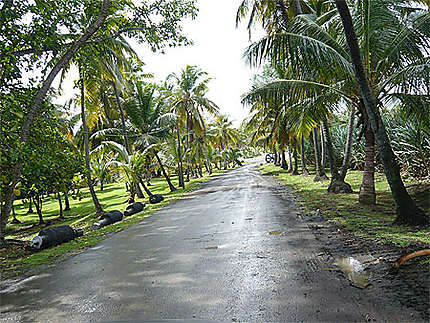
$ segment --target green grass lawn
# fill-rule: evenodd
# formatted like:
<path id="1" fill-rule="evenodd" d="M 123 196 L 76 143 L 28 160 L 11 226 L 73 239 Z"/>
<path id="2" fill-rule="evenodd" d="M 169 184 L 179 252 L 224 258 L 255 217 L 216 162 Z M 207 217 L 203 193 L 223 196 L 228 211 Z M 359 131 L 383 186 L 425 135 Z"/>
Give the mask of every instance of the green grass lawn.
<path id="1" fill-rule="evenodd" d="M 298 175 L 292 176 L 283 169 L 272 164 L 265 164 L 258 167 L 263 174 L 275 176 L 290 187 L 301 197 L 306 213 L 320 208 L 322 215 L 330 221 L 342 226 L 346 229 L 351 231 L 358 237 L 383 243 L 393 243 L 400 246 L 407 246 L 417 242 L 421 242 L 430 245 L 430 231 L 412 228 L 408 226 L 400 226 L 392 224 L 395 218 L 395 204 L 392 198 L 390 190 L 384 174 L 375 173 L 375 184 L 377 196 L 377 204 L 373 206 L 363 206 L 358 203 L 358 195 L 362 178 L 362 171 L 349 171 L 346 180 L 352 187 L 355 193 L 349 194 L 330 194 L 326 192 L 329 181 L 313 183 L 314 175 L 304 176 Z M 419 206 L 423 208 L 430 217 L 429 198 L 428 191 L 430 183 L 418 183 L 409 181 L 405 184 Z"/>
<path id="2" fill-rule="evenodd" d="M 83 197 L 80 201 L 70 198 L 70 211 L 65 212 L 65 220 L 58 220 L 59 212 L 58 201 L 52 197 L 44 199 L 43 206 L 43 216 L 48 226 L 67 225 L 84 230 L 84 236 L 60 245 L 34 253 L 26 249 L 24 243 L 11 243 L 11 249 L 0 249 L 0 264 L 3 277 L 17 275 L 37 265 L 48 264 L 55 264 L 66 256 L 95 245 L 112 233 L 121 231 L 133 224 L 140 222 L 146 217 L 180 197 L 185 193 L 194 190 L 202 183 L 226 171 L 214 169 L 212 176 L 205 173 L 202 178 L 191 179 L 186 185 L 186 190 L 179 189 L 171 193 L 164 178 L 152 178 L 149 188 L 153 194 L 162 194 L 165 198 L 163 202 L 153 205 L 149 203 L 146 194 L 144 199 L 135 199 L 147 203 L 144 211 L 129 217 L 125 217 L 122 221 L 92 232 L 92 224 L 97 220 L 92 200 L 88 189 L 82 189 Z M 23 223 L 19 224 L 9 224 L 6 228 L 6 239 L 11 240 L 29 241 L 42 229 L 47 226 L 38 226 L 39 219 L 36 213 L 27 214 L 28 204 L 23 204 L 20 199 L 14 203 L 17 218 Z M 125 183 L 106 184 L 102 192 L 99 186 L 95 187 L 98 198 L 105 211 L 118 209 L 123 212 L 127 205 L 128 193 L 125 188 Z M 173 184 L 178 188 L 178 177 L 172 177 Z M 12 215 L 9 220 L 12 221 Z"/>

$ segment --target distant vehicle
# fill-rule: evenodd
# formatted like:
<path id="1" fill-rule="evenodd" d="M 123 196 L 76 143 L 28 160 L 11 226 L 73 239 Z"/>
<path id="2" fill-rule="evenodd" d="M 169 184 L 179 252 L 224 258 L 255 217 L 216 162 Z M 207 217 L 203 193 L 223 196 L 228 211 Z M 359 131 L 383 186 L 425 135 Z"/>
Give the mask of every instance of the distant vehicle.
<path id="1" fill-rule="evenodd" d="M 274 153 L 268 153 L 267 155 L 266 153 L 265 160 L 267 163 L 271 163 L 274 162 L 275 158 Z"/>

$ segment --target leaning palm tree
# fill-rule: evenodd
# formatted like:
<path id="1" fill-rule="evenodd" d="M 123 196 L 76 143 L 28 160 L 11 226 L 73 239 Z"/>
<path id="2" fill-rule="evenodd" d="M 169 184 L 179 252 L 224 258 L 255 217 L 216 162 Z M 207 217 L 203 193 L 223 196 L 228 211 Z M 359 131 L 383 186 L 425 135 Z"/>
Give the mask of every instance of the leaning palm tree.
<path id="1" fill-rule="evenodd" d="M 406 105 L 410 96 L 417 97 L 416 101 L 423 103 L 426 96 L 421 85 L 429 82 L 428 71 L 430 67 L 428 55 L 423 48 L 429 48 L 429 31 L 430 18 L 427 10 L 410 7 L 409 1 L 398 1 L 382 0 L 372 4 L 372 10 L 366 10 L 366 3 L 362 1 L 355 2 L 352 12 L 352 18 L 344 1 L 335 2 L 342 12 L 344 25 L 348 35 L 348 45 L 352 45 L 355 40 L 353 22 L 356 22 L 359 37 L 363 47 L 358 50 L 355 46 L 352 56 L 345 42 L 345 37 L 338 16 L 323 17 L 298 16 L 287 32 L 264 39 L 250 48 L 249 53 L 255 63 L 263 56 L 275 56 L 282 52 L 288 62 L 293 62 L 298 74 L 298 79 L 278 82 L 278 91 L 284 91 L 294 84 L 318 86 L 346 98 L 359 109 L 364 119 L 368 118 L 367 131 L 372 131 L 375 135 L 386 175 L 398 208 L 398 221 L 421 222 L 423 212 L 416 207 L 404 187 L 390 147 L 388 138 L 378 111 L 386 102 L 394 97 Z M 300 79 L 306 70 L 315 75 L 312 80 Z M 370 81 L 371 87 L 364 91 L 362 81 L 367 77 Z M 369 109 L 369 93 L 374 96 L 373 109 Z M 361 67 L 360 78 L 356 78 L 355 71 Z M 361 60 L 360 51 L 363 53 L 364 66 L 359 64 Z M 371 138 L 365 142 L 371 144 Z"/>
<path id="2" fill-rule="evenodd" d="M 113 167 L 119 169 L 127 180 L 129 184 L 129 198 L 128 203 L 134 203 L 136 191 L 134 183 L 140 183 L 150 198 L 153 194 L 152 193 L 145 184 L 143 179 L 143 175 L 146 169 L 146 155 L 149 151 L 137 152 L 132 153 L 134 154 L 129 154 L 125 146 L 113 141 L 103 141 L 102 144 L 103 147 L 110 149 L 116 152 L 117 154 L 116 158 L 108 163 L 108 167 Z"/>
<path id="3" fill-rule="evenodd" d="M 155 85 L 147 84 L 141 81 L 137 81 L 133 83 L 132 92 L 128 100 L 126 101 L 124 106 L 134 131 L 135 144 L 138 149 L 144 150 L 150 148 L 156 159 L 169 187 L 172 192 L 176 190 L 165 170 L 165 168 L 159 155 L 165 140 L 170 134 L 170 129 L 174 123 L 176 115 L 172 113 L 165 112 L 166 108 L 161 97 L 157 97 L 155 93 L 156 89 Z"/>

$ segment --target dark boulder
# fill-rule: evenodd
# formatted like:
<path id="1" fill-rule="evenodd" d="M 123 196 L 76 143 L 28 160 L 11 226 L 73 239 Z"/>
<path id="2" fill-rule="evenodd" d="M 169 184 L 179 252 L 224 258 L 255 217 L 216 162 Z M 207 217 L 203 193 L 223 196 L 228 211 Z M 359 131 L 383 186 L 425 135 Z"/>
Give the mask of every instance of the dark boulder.
<path id="1" fill-rule="evenodd" d="M 92 225 L 93 230 L 97 230 L 105 226 L 121 221 L 123 217 L 123 213 L 117 210 L 107 212 L 102 215 L 99 220 Z"/>
<path id="2" fill-rule="evenodd" d="M 74 239 L 83 235 L 83 230 L 79 228 L 74 229 L 67 225 L 52 227 L 41 230 L 38 235 L 31 240 L 29 245 L 31 249 L 37 250 L 41 250 L 66 242 L 70 241 Z"/>
<path id="3" fill-rule="evenodd" d="M 149 197 L 149 201 L 151 204 L 155 204 L 159 203 L 164 200 L 164 197 L 160 194 L 154 194 Z"/>
<path id="4" fill-rule="evenodd" d="M 146 203 L 139 202 L 135 202 L 135 203 L 128 205 L 125 211 L 124 212 L 124 216 L 130 216 L 138 213 L 144 210 L 145 204 Z"/>

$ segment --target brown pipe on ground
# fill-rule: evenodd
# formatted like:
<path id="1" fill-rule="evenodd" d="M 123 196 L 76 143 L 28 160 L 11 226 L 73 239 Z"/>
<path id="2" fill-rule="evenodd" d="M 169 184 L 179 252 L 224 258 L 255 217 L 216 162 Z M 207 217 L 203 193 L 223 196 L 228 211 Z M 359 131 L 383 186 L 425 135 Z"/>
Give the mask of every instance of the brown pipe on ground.
<path id="1" fill-rule="evenodd" d="M 395 261 L 391 269 L 390 268 L 390 273 L 392 273 L 394 274 L 398 272 L 400 266 L 404 263 L 410 259 L 418 257 L 430 255 L 430 249 L 425 249 L 417 251 L 416 251 L 402 256 Z"/>

